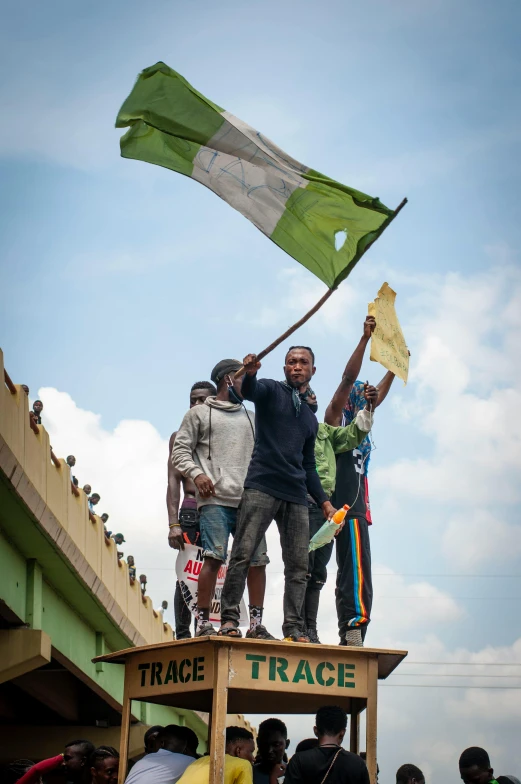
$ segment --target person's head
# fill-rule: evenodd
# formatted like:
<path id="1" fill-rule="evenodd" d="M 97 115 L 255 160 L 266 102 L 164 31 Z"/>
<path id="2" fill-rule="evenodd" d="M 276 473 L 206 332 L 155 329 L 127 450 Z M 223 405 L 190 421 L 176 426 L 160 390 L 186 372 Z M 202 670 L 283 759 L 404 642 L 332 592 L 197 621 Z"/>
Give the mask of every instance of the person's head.
<path id="1" fill-rule="evenodd" d="M 225 750 L 228 755 L 248 760 L 252 765 L 255 745 L 253 735 L 251 732 L 242 727 L 231 726 L 226 728 L 225 740 L 226 744 Z"/>
<path id="2" fill-rule="evenodd" d="M 314 354 L 311 348 L 303 346 L 292 346 L 288 351 L 285 358 L 285 363 L 283 368 L 287 383 L 296 388 L 300 388 L 310 381 L 316 371 Z"/>
<path id="3" fill-rule="evenodd" d="M 232 402 L 238 402 L 242 401 L 241 386 L 242 388 L 242 376 L 236 376 L 236 372 L 242 367 L 242 363 L 234 359 L 224 359 L 216 364 L 211 373 L 211 379 L 217 386 L 217 390 L 218 394 L 223 392 L 227 388 L 232 387 L 237 398 Z"/>
<path id="4" fill-rule="evenodd" d="M 108 521 L 109 517 L 110 516 L 106 513 L 104 513 L 101 515 L 101 519 L 105 524 Z"/>
<path id="5" fill-rule="evenodd" d="M 122 544 L 126 541 L 122 533 L 115 533 L 113 537 L 114 541 L 117 545 L 121 545 Z"/>
<path id="6" fill-rule="evenodd" d="M 91 778 L 92 784 L 117 784 L 119 768 L 119 753 L 114 747 L 108 746 L 100 746 L 94 750 L 89 759 Z"/>
<path id="7" fill-rule="evenodd" d="M 261 763 L 265 763 L 270 765 L 280 764 L 289 745 L 287 729 L 286 725 L 280 719 L 274 718 L 270 718 L 260 723 L 258 731 L 257 742 L 258 750 Z"/>
<path id="8" fill-rule="evenodd" d="M 131 567 L 135 565 L 135 561 L 133 556 L 132 555 L 128 555 L 127 558 L 127 564 L 130 568 Z"/>
<path id="9" fill-rule="evenodd" d="M 23 389 L 27 396 L 29 396 L 29 387 L 27 385 L 23 384 L 21 384 L 21 388 Z"/>
<path id="10" fill-rule="evenodd" d="M 83 486 L 83 490 L 86 495 L 90 496 L 92 489 L 90 485 L 91 484 L 86 484 Z"/>
<path id="11" fill-rule="evenodd" d="M 96 505 L 99 503 L 100 499 L 100 495 L 97 493 L 92 493 L 90 497 L 90 502 L 91 500 L 92 505 Z"/>
<path id="12" fill-rule="evenodd" d="M 178 726 L 178 732 L 181 738 L 184 738 L 186 744 L 184 754 L 188 756 L 196 758 L 197 756 L 197 749 L 199 744 L 199 740 L 195 732 L 188 727 L 184 726 Z"/>
<path id="13" fill-rule="evenodd" d="M 203 404 L 208 396 L 215 396 L 217 393 L 217 389 L 211 382 L 205 381 L 195 382 L 190 391 L 190 408 Z"/>
<path id="14" fill-rule="evenodd" d="M 157 739 L 158 747 L 174 753 L 187 754 L 187 749 L 193 745 L 193 739 L 192 741 L 187 737 L 186 728 L 173 724 L 165 726 L 159 733 Z"/>
<path id="15" fill-rule="evenodd" d="M 317 711 L 314 730 L 316 736 L 320 742 L 324 738 L 331 739 L 340 745 L 344 737 L 347 726 L 347 714 L 343 709 L 337 706 L 324 706 Z"/>
<path id="16" fill-rule="evenodd" d="M 5 766 L 0 772 L 0 780 L 6 784 L 15 784 L 29 770 L 36 764 L 32 761 L 27 759 L 19 759 Z M 41 781 L 40 777 L 39 781 Z"/>
<path id="17" fill-rule="evenodd" d="M 493 778 L 493 770 L 491 767 L 488 753 L 483 748 L 477 747 L 469 747 L 461 755 L 459 761 L 459 768 L 461 778 L 465 784 L 488 784 Z"/>
<path id="18" fill-rule="evenodd" d="M 145 754 L 156 753 L 159 747 L 158 743 L 158 739 L 159 733 L 163 730 L 163 726 L 159 725 L 154 725 L 147 730 L 144 735 L 144 742 Z"/>
<path id="19" fill-rule="evenodd" d="M 316 738 L 311 738 L 305 739 L 299 742 L 295 750 L 295 753 L 306 751 L 310 750 L 317 747 L 318 743 L 318 739 Z"/>
<path id="20" fill-rule="evenodd" d="M 41 400 L 35 400 L 33 404 L 33 410 L 35 414 L 39 415 L 43 409 L 43 404 Z"/>
<path id="21" fill-rule="evenodd" d="M 163 600 L 161 604 L 162 609 L 167 610 L 168 608 L 168 602 L 167 600 Z"/>
<path id="22" fill-rule="evenodd" d="M 90 741 L 83 739 L 70 741 L 65 747 L 63 761 L 63 767 L 65 768 L 68 780 L 75 781 L 80 781 L 84 776 L 85 770 L 87 769 L 90 755 L 94 752 L 95 747 Z"/>
<path id="23" fill-rule="evenodd" d="M 365 388 L 363 381 L 357 380 L 353 383 L 344 411 L 347 423 L 350 423 L 355 418 L 359 411 L 365 408 L 367 402 L 364 394 Z"/>
<path id="24" fill-rule="evenodd" d="M 74 455 L 70 455 L 66 457 L 66 462 L 71 468 L 75 466 L 76 462 L 76 459 Z"/>
<path id="25" fill-rule="evenodd" d="M 396 774 L 396 784 L 425 784 L 425 777 L 421 770 L 416 766 L 412 764 L 403 764 L 398 770 Z"/>

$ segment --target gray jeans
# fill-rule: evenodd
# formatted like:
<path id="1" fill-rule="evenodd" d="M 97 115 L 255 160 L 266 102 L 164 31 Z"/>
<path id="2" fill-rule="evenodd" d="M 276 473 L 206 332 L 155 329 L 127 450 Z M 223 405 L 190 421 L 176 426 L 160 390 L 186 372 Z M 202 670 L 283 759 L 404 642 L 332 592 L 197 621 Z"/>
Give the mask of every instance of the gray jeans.
<path id="1" fill-rule="evenodd" d="M 221 598 L 221 621 L 239 623 L 239 604 L 245 589 L 248 569 L 254 553 L 274 518 L 278 527 L 281 542 L 285 581 L 284 600 L 284 621 L 282 629 L 285 637 L 301 633 L 304 627 L 303 606 L 306 589 L 306 576 L 308 569 L 309 525 L 308 506 L 284 501 L 254 489 L 245 489 L 241 500 L 230 561 Z"/>

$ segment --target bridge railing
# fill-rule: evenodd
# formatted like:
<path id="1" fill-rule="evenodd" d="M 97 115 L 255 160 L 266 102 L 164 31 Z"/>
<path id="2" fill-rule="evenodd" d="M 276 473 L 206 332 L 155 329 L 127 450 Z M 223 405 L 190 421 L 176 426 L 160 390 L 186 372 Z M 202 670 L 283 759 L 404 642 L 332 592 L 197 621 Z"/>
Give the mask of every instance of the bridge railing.
<path id="1" fill-rule="evenodd" d="M 27 394 L 21 386 L 13 383 L 4 366 L 3 353 L 0 349 L 0 373 L 5 383 L 0 383 L 0 433 L 22 468 L 26 476 L 47 507 L 83 554 L 88 563 L 100 578 L 119 606 L 134 626 L 149 643 L 172 640 L 172 630 L 153 609 L 151 597 L 142 597 L 139 581 L 130 582 L 127 563 L 117 558 L 117 547 L 113 540 L 105 537 L 103 520 L 89 511 L 87 495 L 72 484 L 70 469 L 65 460 L 59 458 L 52 452 L 47 431 L 43 425 L 38 425 L 30 414 Z"/>

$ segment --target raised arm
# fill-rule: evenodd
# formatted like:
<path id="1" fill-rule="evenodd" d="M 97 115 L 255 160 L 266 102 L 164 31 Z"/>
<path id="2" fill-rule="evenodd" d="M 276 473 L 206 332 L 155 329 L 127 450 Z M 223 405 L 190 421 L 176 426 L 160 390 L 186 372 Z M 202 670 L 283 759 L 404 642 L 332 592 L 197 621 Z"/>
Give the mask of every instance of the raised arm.
<path id="1" fill-rule="evenodd" d="M 364 323 L 363 334 L 358 345 L 346 365 L 341 382 L 326 410 L 324 420 L 328 424 L 334 426 L 340 426 L 342 419 L 342 412 L 347 402 L 352 386 L 359 376 L 365 352 L 366 347 L 376 326 L 375 318 L 371 316 L 367 316 Z"/>
<path id="2" fill-rule="evenodd" d="M 257 379 L 257 373 L 261 366 L 255 354 L 248 354 L 243 361 L 245 372 L 241 387 L 241 393 L 244 399 L 254 402 L 258 402 L 266 397 L 269 393 L 267 385 Z"/>
<path id="3" fill-rule="evenodd" d="M 358 412 L 354 420 L 349 424 L 345 426 L 335 427 L 330 427 L 330 438 L 335 454 L 339 454 L 356 448 L 364 439 L 371 428 L 373 423 L 373 414 L 378 394 L 376 387 L 365 385 L 364 392 L 364 396 L 366 400 L 366 406 Z"/>
<path id="4" fill-rule="evenodd" d="M 378 399 L 376 404 L 376 408 L 383 403 L 389 392 L 392 384 L 395 378 L 395 374 L 390 371 L 388 371 L 377 386 L 378 392 Z"/>

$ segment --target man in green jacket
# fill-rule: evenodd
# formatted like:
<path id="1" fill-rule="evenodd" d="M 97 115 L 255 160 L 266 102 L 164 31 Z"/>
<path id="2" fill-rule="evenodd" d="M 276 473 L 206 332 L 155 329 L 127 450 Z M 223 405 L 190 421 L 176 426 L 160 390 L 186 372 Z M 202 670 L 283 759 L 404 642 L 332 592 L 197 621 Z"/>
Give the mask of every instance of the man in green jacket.
<path id="1" fill-rule="evenodd" d="M 317 471 L 324 491 L 331 499 L 336 483 L 336 455 L 355 449 L 366 437 L 372 426 L 373 416 L 372 412 L 376 405 L 378 394 L 376 387 L 365 385 L 366 406 L 349 425 L 336 427 L 323 423 L 319 424 L 315 445 L 315 455 Z M 328 544 L 309 553 L 308 577 L 303 614 L 310 643 L 320 644 L 317 629 L 317 621 L 320 593 L 327 579 L 327 565 L 330 559 L 333 547 L 333 540 Z M 323 510 L 308 496 L 310 539 L 324 523 Z M 309 395 L 308 401 L 312 406 L 315 401 Z"/>

